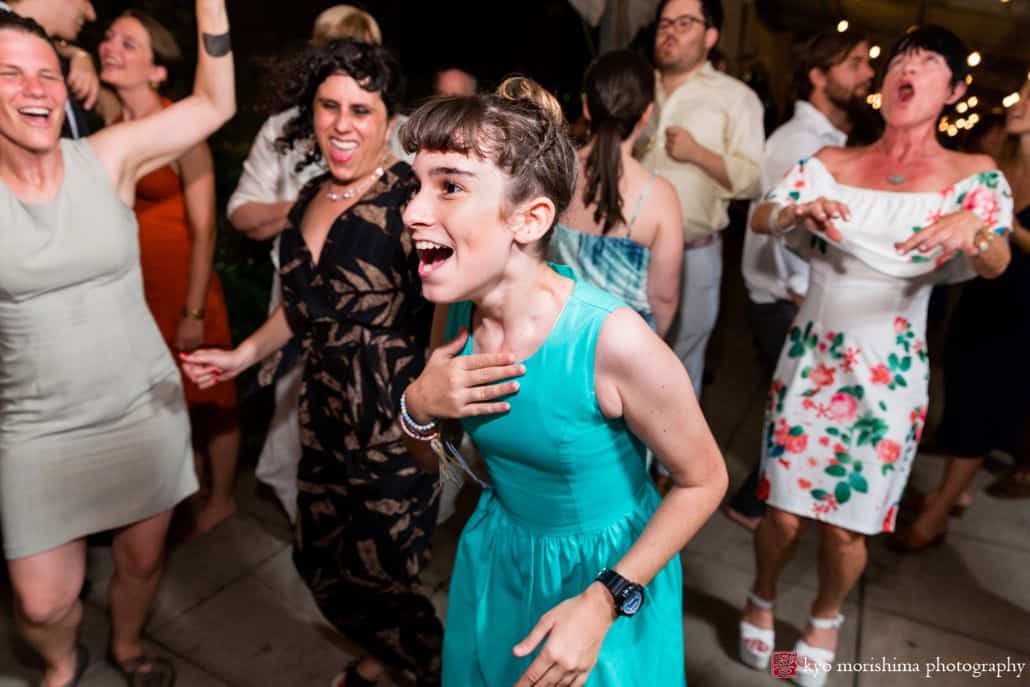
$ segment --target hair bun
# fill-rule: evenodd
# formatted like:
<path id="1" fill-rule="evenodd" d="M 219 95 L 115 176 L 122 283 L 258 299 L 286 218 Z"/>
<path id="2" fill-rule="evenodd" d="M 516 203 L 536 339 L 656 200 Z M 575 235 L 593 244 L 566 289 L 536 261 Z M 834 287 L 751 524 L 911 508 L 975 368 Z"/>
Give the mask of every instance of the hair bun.
<path id="1" fill-rule="evenodd" d="M 559 127 L 564 127 L 565 121 L 563 110 L 557 98 L 535 81 L 527 77 L 521 76 L 513 76 L 505 79 L 496 89 L 496 95 L 501 98 L 514 101 L 529 101 L 537 107 Z"/>

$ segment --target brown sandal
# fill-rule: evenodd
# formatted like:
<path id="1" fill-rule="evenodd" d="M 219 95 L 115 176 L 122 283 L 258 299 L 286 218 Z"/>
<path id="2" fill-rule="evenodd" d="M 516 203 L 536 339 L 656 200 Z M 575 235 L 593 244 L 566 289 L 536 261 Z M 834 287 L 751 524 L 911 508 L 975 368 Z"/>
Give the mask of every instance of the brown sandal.
<path id="1" fill-rule="evenodd" d="M 129 687 L 172 687 L 176 681 L 176 672 L 173 664 L 164 657 L 143 655 L 135 658 L 120 662 L 115 659 L 113 655 L 108 655 L 108 661 L 122 676 Z"/>
<path id="2" fill-rule="evenodd" d="M 378 681 L 373 681 L 363 677 L 358 672 L 357 667 L 360 663 L 362 659 L 357 659 L 352 662 L 340 673 L 335 676 L 331 683 L 331 687 L 375 687 Z"/>

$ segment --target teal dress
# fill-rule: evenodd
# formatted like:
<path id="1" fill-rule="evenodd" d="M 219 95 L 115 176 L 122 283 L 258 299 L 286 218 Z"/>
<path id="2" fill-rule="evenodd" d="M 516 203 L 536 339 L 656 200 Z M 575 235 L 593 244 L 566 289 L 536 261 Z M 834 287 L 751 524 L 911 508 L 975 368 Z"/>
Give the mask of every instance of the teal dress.
<path id="1" fill-rule="evenodd" d="M 507 414 L 467 419 L 462 423 L 487 460 L 492 486 L 485 490 L 460 539 L 450 587 L 443 655 L 443 687 L 497 687 L 513 685 L 535 657 L 515 658 L 512 651 L 548 610 L 587 589 L 601 568 L 615 566 L 640 535 L 661 500 L 644 470 L 644 445 L 631 433 L 622 419 L 607 420 L 599 409 L 594 386 L 595 348 L 603 322 L 612 311 L 625 305 L 610 295 L 579 280 L 549 336 L 538 351 L 525 361 L 526 371 Z M 634 618 L 618 618 L 609 629 L 587 687 L 682 687 L 685 683 L 683 657 L 681 567 L 677 556 L 647 585 L 645 605 Z M 447 338 L 471 324 L 472 306 L 467 301 L 450 307 Z M 574 272 L 565 266 L 553 266 L 562 275 L 575 280 Z M 472 353 L 471 335 L 462 354 Z"/>

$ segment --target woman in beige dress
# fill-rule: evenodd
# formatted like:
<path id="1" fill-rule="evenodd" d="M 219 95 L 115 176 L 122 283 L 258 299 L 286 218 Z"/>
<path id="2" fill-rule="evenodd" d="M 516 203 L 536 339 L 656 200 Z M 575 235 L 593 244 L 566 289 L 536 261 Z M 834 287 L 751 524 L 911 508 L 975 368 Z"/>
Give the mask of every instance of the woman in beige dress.
<path id="1" fill-rule="evenodd" d="M 85 570 L 85 535 L 113 529 L 114 574 L 110 584 L 111 638 L 107 656 L 130 684 L 171 685 L 175 675 L 168 661 L 143 654 L 141 631 L 161 578 L 165 538 L 172 508 L 195 489 L 187 416 L 178 372 L 143 298 L 136 225 L 131 208 L 138 178 L 176 158 L 219 128 L 235 111 L 233 68 L 224 0 L 196 0 L 200 48 L 194 94 L 155 115 L 110 127 L 78 142 L 59 139 L 68 96 L 55 49 L 38 24 L 11 14 L 0 15 L 0 296 L 0 506 L 5 554 L 15 596 L 15 619 L 20 634 L 41 654 L 45 667 L 43 687 L 77 685 L 89 656 L 75 641 L 83 610 L 78 598 Z"/>

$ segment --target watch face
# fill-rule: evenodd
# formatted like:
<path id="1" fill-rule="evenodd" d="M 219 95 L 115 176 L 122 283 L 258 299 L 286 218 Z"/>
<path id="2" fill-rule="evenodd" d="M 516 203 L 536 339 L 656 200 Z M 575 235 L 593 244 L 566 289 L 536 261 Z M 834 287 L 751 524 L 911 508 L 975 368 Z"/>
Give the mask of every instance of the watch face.
<path id="1" fill-rule="evenodd" d="M 621 608 L 622 613 L 628 616 L 632 616 L 638 612 L 643 602 L 643 594 L 642 590 L 635 588 L 631 588 L 624 591 Z"/>

